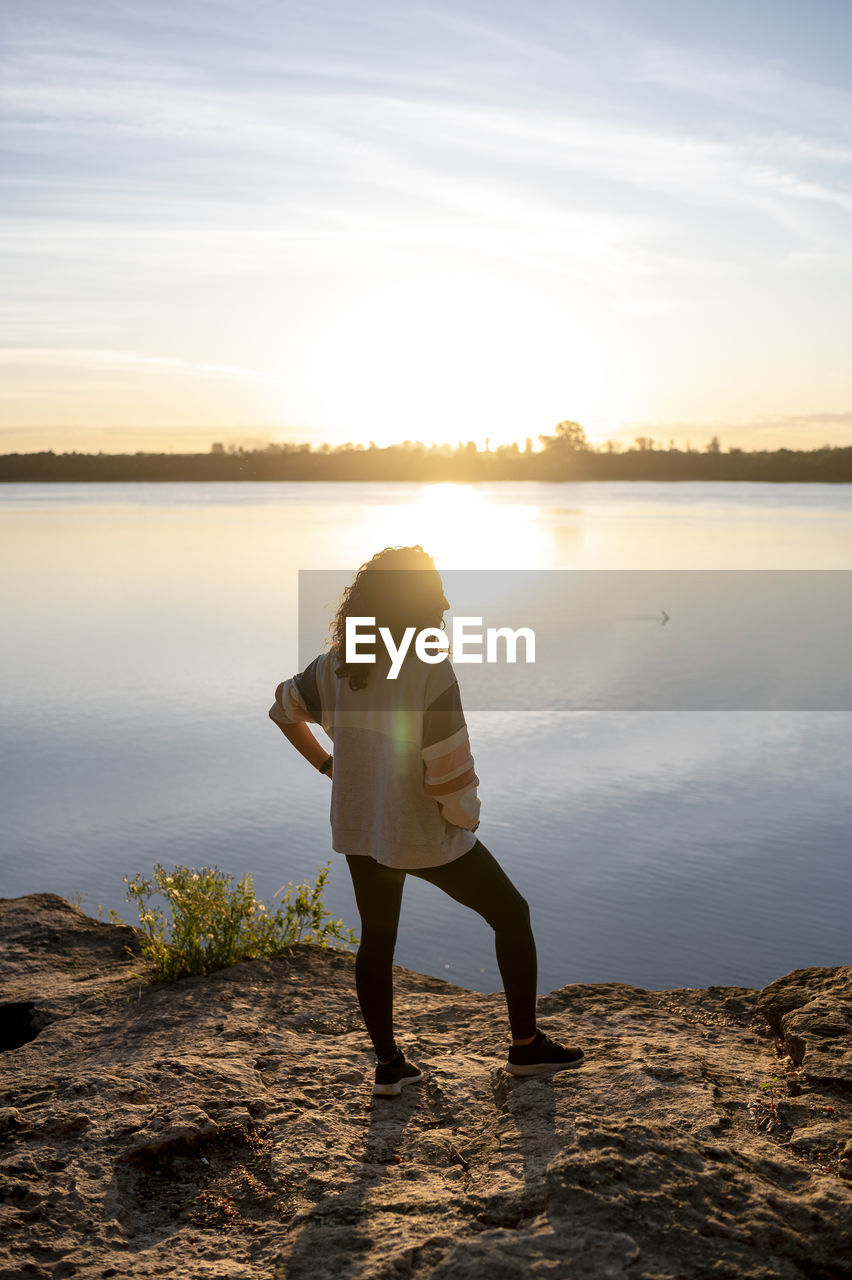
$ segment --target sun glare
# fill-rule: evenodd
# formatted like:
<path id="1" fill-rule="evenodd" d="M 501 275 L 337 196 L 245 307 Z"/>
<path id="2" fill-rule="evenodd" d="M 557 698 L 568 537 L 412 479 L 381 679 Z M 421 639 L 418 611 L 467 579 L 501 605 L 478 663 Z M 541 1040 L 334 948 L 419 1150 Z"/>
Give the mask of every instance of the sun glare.
<path id="1" fill-rule="evenodd" d="M 332 441 L 386 444 L 415 439 L 427 444 L 489 439 L 493 447 L 547 431 L 563 417 L 596 422 L 607 415 L 614 379 L 610 377 L 610 360 L 580 322 L 527 289 L 511 288 L 480 278 L 419 278 L 379 288 L 349 303 L 314 348 L 307 374 L 308 389 Z"/>

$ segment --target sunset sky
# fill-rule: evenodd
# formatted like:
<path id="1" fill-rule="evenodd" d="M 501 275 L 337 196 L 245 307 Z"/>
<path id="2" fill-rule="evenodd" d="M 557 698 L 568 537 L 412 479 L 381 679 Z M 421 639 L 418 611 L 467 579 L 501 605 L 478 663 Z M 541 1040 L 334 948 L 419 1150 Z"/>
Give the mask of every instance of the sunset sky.
<path id="1" fill-rule="evenodd" d="M 267 0 L 4 0 L 0 97 L 3 125 L 0 449 L 207 448 L 211 440 L 524 440 L 572 417 L 595 439 L 636 437 L 760 447 L 852 443 L 852 7 L 847 0 L 718 0 L 712 7 L 683 0 L 352 2 Z"/>

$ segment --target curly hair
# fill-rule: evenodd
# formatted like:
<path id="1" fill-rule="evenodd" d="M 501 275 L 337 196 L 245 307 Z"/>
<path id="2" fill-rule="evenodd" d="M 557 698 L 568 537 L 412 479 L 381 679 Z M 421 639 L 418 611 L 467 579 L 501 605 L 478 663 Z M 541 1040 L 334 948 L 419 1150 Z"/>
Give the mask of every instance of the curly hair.
<path id="1" fill-rule="evenodd" d="M 367 664 L 348 664 L 345 660 L 345 630 L 347 617 L 375 617 L 376 634 L 381 626 L 389 629 L 397 645 L 408 626 L 414 626 L 417 631 L 430 627 L 443 627 L 443 612 L 448 606 L 440 576 L 430 555 L 419 545 L 404 547 L 388 547 L 377 553 L 359 568 L 352 582 L 344 592 L 331 625 L 331 650 L 340 660 L 334 674 L 339 678 L 348 678 L 350 688 L 355 691 L 366 687 L 371 667 Z M 362 640 L 360 647 L 365 654 L 370 651 L 370 645 Z"/>

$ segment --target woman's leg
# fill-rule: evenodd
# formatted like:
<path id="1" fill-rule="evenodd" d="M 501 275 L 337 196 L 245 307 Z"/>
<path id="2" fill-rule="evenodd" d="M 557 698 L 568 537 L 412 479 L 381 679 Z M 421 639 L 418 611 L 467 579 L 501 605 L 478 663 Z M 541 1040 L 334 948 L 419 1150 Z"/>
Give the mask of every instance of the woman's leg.
<path id="1" fill-rule="evenodd" d="M 380 1062 L 390 1061 L 396 1051 L 393 1029 L 393 990 L 392 965 L 405 875 L 404 871 L 384 866 L 367 856 L 347 856 L 361 922 L 361 939 L 356 958 L 356 987 L 359 1003 L 367 1030 Z"/>
<path id="2" fill-rule="evenodd" d="M 504 986 L 513 1040 L 520 1041 L 533 1037 L 536 1032 L 536 1016 L 537 956 L 527 903 L 496 860 L 478 840 L 469 852 L 453 862 L 437 867 L 409 869 L 408 873 L 433 883 L 457 901 L 481 914 L 494 930 L 496 955 Z"/>

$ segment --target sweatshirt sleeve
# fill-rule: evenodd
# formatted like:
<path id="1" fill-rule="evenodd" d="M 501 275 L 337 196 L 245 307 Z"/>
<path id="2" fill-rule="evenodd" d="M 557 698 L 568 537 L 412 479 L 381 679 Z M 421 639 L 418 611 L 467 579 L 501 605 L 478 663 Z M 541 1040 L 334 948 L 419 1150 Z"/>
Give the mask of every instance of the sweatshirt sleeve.
<path id="1" fill-rule="evenodd" d="M 275 699 L 268 715 L 279 726 L 300 722 L 322 723 L 322 710 L 317 681 L 317 658 L 302 672 L 291 678 L 280 683 L 275 692 Z"/>
<path id="2" fill-rule="evenodd" d="M 479 780 L 476 774 L 457 682 L 450 667 L 451 682 L 427 705 L 424 714 L 421 756 L 424 764 L 424 790 L 437 801 L 447 822 L 474 831 L 479 824 L 480 804 L 477 792 Z"/>

